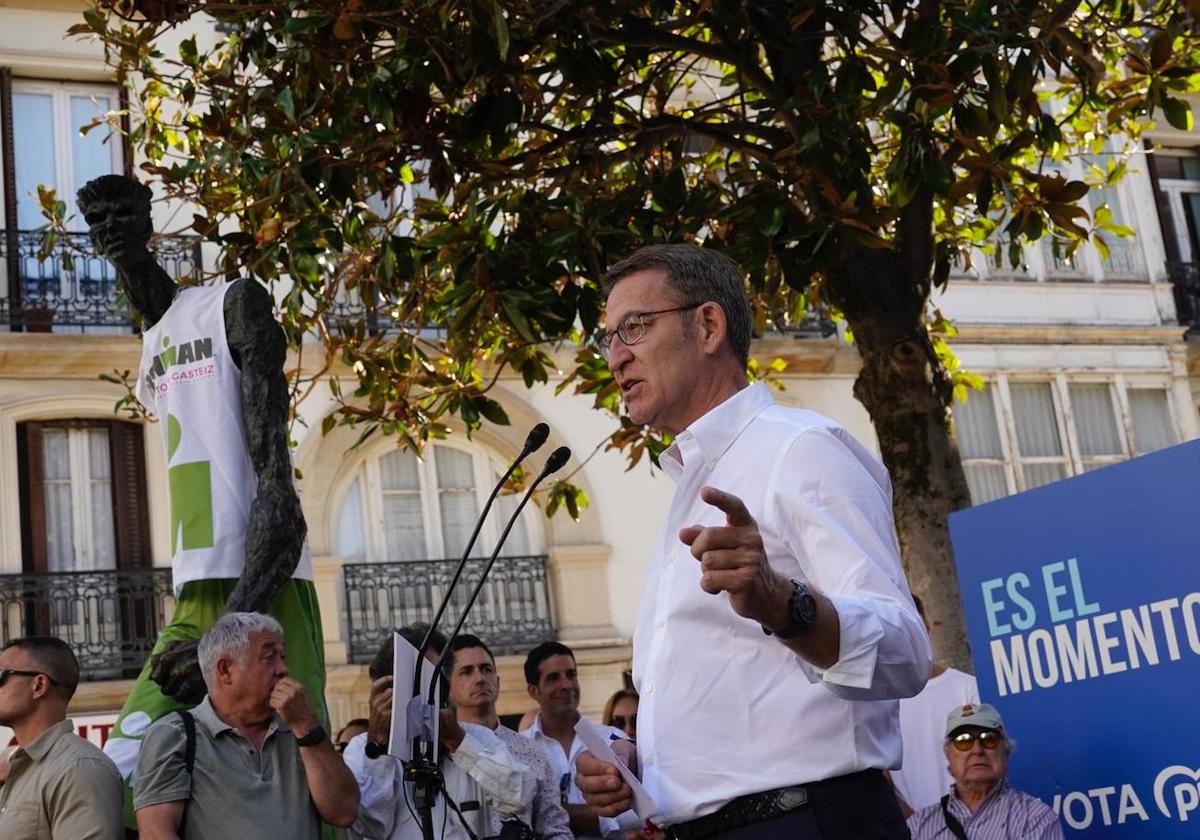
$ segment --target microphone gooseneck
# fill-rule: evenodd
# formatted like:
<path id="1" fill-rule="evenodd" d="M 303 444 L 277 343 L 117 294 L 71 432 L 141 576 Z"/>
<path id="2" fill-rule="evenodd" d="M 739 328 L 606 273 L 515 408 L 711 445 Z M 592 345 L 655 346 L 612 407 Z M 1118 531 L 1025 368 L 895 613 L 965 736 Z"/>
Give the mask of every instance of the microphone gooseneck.
<path id="1" fill-rule="evenodd" d="M 571 457 L 571 450 L 565 446 L 560 446 L 549 456 L 543 469 L 536 479 L 532 482 L 509 519 L 469 598 L 452 632 L 447 638 L 446 649 L 450 646 L 461 630 L 499 554 L 504 543 L 526 504 L 538 486 L 546 477 L 562 468 Z M 440 668 L 435 670 L 431 680 L 427 700 L 430 705 L 434 703 L 437 680 L 446 676 Z"/>

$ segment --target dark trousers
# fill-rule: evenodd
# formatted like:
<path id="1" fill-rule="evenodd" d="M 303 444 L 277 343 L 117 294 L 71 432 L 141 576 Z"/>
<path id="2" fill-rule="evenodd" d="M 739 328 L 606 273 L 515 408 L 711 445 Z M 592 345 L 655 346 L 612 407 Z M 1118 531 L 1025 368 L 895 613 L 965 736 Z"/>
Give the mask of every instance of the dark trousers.
<path id="1" fill-rule="evenodd" d="M 722 833 L 712 840 L 911 840 L 893 788 L 881 771 L 868 771 L 804 786 L 809 791 L 809 803 L 796 810 L 774 818 Z"/>

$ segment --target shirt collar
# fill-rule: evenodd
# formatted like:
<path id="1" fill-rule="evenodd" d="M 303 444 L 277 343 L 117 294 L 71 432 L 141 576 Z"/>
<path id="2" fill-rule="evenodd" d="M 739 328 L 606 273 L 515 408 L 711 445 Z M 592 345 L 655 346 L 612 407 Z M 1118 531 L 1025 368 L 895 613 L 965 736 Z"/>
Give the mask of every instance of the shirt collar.
<path id="1" fill-rule="evenodd" d="M 755 383 L 741 389 L 697 419 L 678 435 L 659 461 L 665 472 L 677 481 L 685 468 L 699 459 L 712 467 L 755 418 L 774 403 L 764 383 Z"/>
<path id="2" fill-rule="evenodd" d="M 980 805 L 980 809 L 976 809 L 976 813 L 985 805 L 1002 795 L 1008 788 L 1007 775 L 999 780 Z M 964 808 L 967 807 L 957 795 L 957 784 L 952 782 L 950 790 L 951 796 L 951 801 L 957 803 Z"/>
<path id="3" fill-rule="evenodd" d="M 68 734 L 74 732 L 74 723 L 68 719 L 64 719 L 45 730 L 27 746 L 22 745 L 23 751 L 34 761 L 39 761 L 43 759 L 58 740 Z"/>
<path id="4" fill-rule="evenodd" d="M 241 736 L 240 731 L 220 718 L 211 703 L 210 697 L 206 694 L 202 701 L 192 710 L 192 714 L 198 724 L 204 727 L 211 737 L 215 738 L 225 732 L 233 732 Z M 267 732 L 268 737 L 276 731 L 288 732 L 291 728 L 277 715 L 273 715 L 272 720 Z"/>

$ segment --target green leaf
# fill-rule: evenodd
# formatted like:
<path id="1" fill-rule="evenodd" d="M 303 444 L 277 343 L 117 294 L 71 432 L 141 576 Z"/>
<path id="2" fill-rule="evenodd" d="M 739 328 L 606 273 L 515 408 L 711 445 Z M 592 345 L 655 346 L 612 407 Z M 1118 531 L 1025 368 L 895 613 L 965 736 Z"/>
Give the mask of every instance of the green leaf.
<path id="1" fill-rule="evenodd" d="M 1189 104 L 1184 100 L 1172 98 L 1163 98 L 1162 109 L 1168 122 L 1171 126 L 1182 131 L 1191 131 L 1193 126 L 1193 113 Z"/>
<path id="2" fill-rule="evenodd" d="M 500 59 L 504 61 L 507 57 L 510 41 L 509 29 L 505 20 L 501 3 L 497 2 L 493 0 L 492 4 L 493 20 L 493 27 Z"/>
<path id="3" fill-rule="evenodd" d="M 195 67 L 199 64 L 199 58 L 195 36 L 192 36 L 183 40 L 180 44 L 179 50 L 181 59 L 186 66 Z"/>
<path id="4" fill-rule="evenodd" d="M 292 92 L 289 87 L 283 87 L 276 97 L 276 104 L 291 121 L 295 122 L 295 107 Z"/>

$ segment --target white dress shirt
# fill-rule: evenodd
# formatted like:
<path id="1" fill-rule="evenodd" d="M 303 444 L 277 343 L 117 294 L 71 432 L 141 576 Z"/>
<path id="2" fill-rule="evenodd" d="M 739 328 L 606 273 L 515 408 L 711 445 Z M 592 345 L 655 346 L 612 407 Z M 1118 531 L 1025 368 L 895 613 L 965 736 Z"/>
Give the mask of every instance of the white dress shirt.
<path id="1" fill-rule="evenodd" d="M 639 691 L 638 742 L 643 781 L 660 808 L 657 819 L 668 826 L 710 813 L 741 795 L 836 777 L 864 769 L 898 767 L 902 756 L 896 699 L 920 692 L 931 669 L 930 641 L 912 602 L 901 569 L 892 516 L 890 480 L 882 463 L 840 426 L 817 413 L 775 405 L 764 384 L 744 388 L 681 432 L 659 462 L 678 485 L 647 578 L 634 639 L 634 681 Z M 824 671 L 810 664 L 731 608 L 727 592 L 712 596 L 700 589 L 700 564 L 677 536 L 681 527 L 726 525 L 725 513 L 698 498 L 706 484 L 740 497 L 758 524 L 769 563 L 778 573 L 809 584 L 830 599 L 838 612 L 841 642 L 838 662 Z"/>
<path id="2" fill-rule="evenodd" d="M 527 814 L 535 792 L 536 780 L 534 773 L 515 759 L 495 733 L 485 727 L 460 722 L 466 734 L 458 748 L 440 761 L 446 792 L 463 813 L 477 838 L 498 834 L 501 819 Z M 402 763 L 388 754 L 372 760 L 365 755 L 366 733 L 351 739 L 344 753 L 344 760 L 354 776 L 360 791 L 359 814 L 351 829 L 369 840 L 420 840 L 422 833 L 414 804 L 412 783 L 404 781 Z M 445 797 L 438 795 L 433 810 L 435 835 L 446 840 L 469 840 L 459 817 L 445 802 Z"/>

